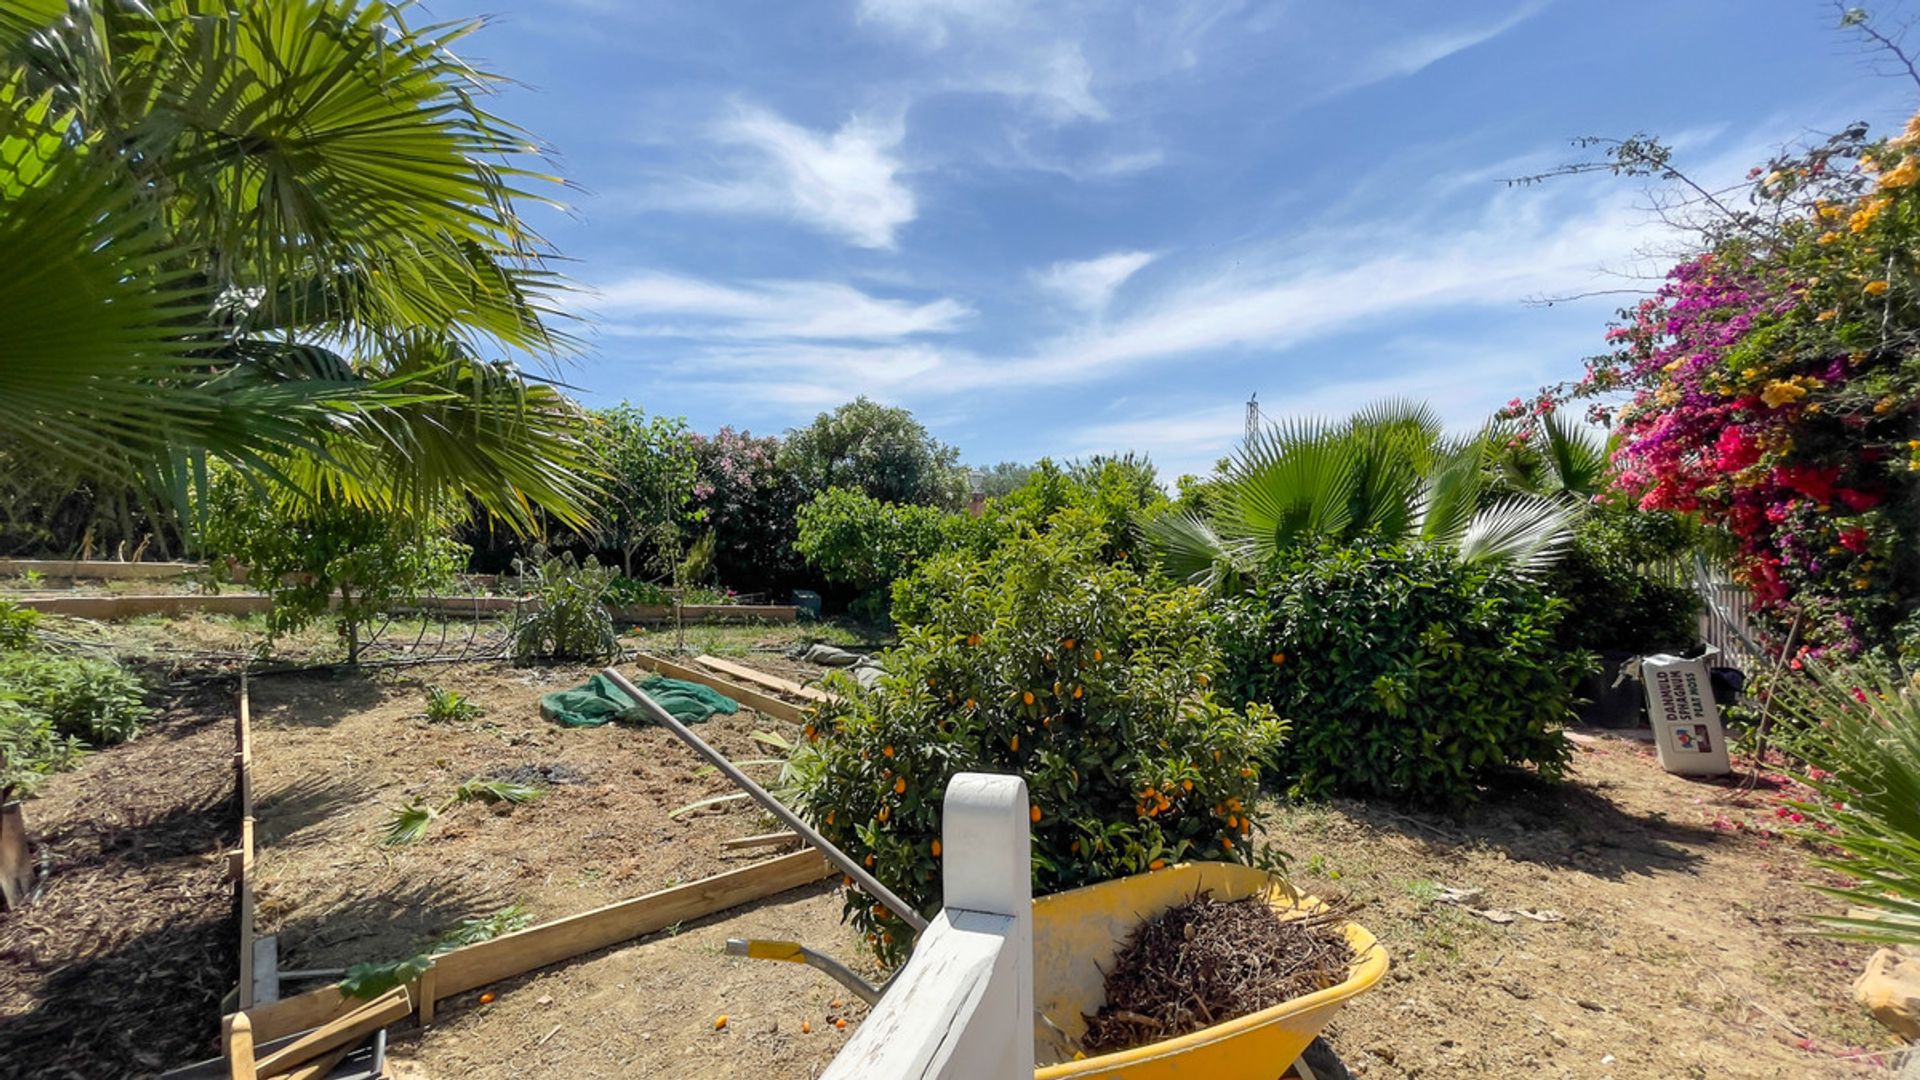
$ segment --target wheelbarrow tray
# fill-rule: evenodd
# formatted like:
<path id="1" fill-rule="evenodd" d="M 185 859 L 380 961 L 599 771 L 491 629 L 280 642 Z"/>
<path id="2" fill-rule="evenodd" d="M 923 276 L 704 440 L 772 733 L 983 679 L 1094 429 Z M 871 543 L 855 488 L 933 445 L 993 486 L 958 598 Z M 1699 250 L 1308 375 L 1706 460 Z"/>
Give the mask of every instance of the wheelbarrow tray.
<path id="1" fill-rule="evenodd" d="M 1085 1015 L 1097 1013 L 1104 1002 L 1105 975 L 1138 924 L 1204 891 L 1223 901 L 1263 895 L 1280 914 L 1319 909 L 1320 901 L 1298 893 L 1264 871 L 1235 863 L 1187 863 L 1039 898 L 1033 902 L 1035 1006 L 1075 1042 L 1086 1035 Z M 1348 1000 L 1375 985 L 1387 971 L 1388 959 L 1371 932 L 1349 922 L 1343 929 L 1356 957 L 1345 980 L 1339 984 L 1199 1031 L 1122 1051 L 1036 1067 L 1036 1080 L 1094 1077 L 1133 1080 L 1238 1080 L 1276 1080 Z M 1044 1032 L 1036 1032 L 1040 1061 L 1049 1059 Z"/>

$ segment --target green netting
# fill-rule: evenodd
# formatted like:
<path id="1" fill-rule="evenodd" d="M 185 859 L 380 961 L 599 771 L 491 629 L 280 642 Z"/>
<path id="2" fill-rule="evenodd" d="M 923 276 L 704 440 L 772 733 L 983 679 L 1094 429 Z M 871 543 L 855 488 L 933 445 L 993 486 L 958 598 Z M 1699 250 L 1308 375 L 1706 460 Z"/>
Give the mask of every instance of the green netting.
<path id="1" fill-rule="evenodd" d="M 543 695 L 540 700 L 540 713 L 548 719 L 572 727 L 600 726 L 609 722 L 642 723 L 647 719 L 639 705 L 608 678 L 597 674 L 580 687 Z M 682 723 L 700 722 L 717 713 L 731 715 L 737 712 L 738 704 L 730 698 L 706 686 L 656 675 L 639 684 L 639 688 Z"/>

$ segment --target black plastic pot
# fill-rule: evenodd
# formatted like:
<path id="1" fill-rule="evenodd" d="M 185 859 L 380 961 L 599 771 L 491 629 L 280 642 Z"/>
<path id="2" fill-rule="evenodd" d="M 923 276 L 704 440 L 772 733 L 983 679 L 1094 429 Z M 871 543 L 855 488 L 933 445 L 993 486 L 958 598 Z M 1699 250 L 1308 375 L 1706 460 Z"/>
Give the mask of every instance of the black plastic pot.
<path id="1" fill-rule="evenodd" d="M 1602 652 L 1600 670 L 1582 681 L 1577 694 L 1588 702 L 1579 709 L 1581 723 L 1590 726 L 1618 729 L 1639 727 L 1644 724 L 1644 698 L 1641 681 L 1629 677 L 1614 685 L 1622 664 L 1633 658 L 1634 652 Z"/>

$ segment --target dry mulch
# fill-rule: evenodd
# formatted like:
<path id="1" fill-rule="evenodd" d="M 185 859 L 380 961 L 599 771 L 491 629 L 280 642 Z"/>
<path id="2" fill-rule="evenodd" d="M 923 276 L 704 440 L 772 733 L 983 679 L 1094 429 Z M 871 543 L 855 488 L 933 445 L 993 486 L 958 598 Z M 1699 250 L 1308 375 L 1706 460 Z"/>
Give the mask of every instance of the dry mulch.
<path id="1" fill-rule="evenodd" d="M 40 899 L 23 911 L 0 914 L 0 1077 L 79 1078 L 146 1076 L 214 1053 L 221 1000 L 236 980 L 238 939 L 223 854 L 238 841 L 232 758 L 234 749 L 233 702 L 211 698 L 168 702 L 163 716 L 132 742 L 92 755 L 73 773 L 59 777 L 25 807 L 30 833 L 51 859 Z"/>
<path id="2" fill-rule="evenodd" d="M 1342 930 L 1346 916 L 1330 910 L 1281 917 L 1263 896 L 1223 902 L 1205 892 L 1142 923 L 1121 951 L 1106 979 L 1106 1004 L 1089 1021 L 1083 1045 L 1089 1054 L 1109 1053 L 1186 1034 L 1334 986 L 1345 979 L 1355 958 Z"/>

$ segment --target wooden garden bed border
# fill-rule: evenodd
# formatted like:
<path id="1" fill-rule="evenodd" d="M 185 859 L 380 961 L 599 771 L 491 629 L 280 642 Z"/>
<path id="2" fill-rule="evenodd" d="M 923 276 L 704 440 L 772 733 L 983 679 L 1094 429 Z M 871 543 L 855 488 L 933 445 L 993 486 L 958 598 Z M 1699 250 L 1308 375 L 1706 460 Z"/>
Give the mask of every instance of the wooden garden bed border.
<path id="1" fill-rule="evenodd" d="M 209 594 L 142 594 L 57 596 L 27 595 L 13 598 L 20 606 L 51 614 L 107 620 L 154 614 L 173 616 L 194 612 L 240 615 L 266 612 L 272 608 L 271 598 L 261 592 Z M 680 610 L 683 621 L 699 625 L 752 620 L 794 622 L 798 609 L 790 605 L 687 605 Z M 518 601 L 510 596 L 473 595 L 423 598 L 411 604 L 396 605 L 396 612 L 427 612 L 450 616 L 510 613 Z M 615 620 L 624 623 L 662 623 L 673 621 L 673 608 L 662 606 L 640 606 L 614 609 Z"/>
<path id="2" fill-rule="evenodd" d="M 726 675 L 746 680 L 761 687 L 804 699 L 811 703 L 823 703 L 833 699 L 833 695 L 818 687 L 802 684 L 725 659 L 704 654 L 695 658 L 697 663 Z"/>
<path id="3" fill-rule="evenodd" d="M 404 986 L 412 1004 L 430 1020 L 434 1002 L 652 933 L 832 877 L 834 868 L 816 851 L 804 850 L 561 919 L 436 955 L 427 975 Z M 241 1011 L 251 1040 L 263 1043 L 324 1025 L 367 1005 L 343 994 L 336 984 Z M 232 1015 L 222 1027 L 233 1030 Z"/>

